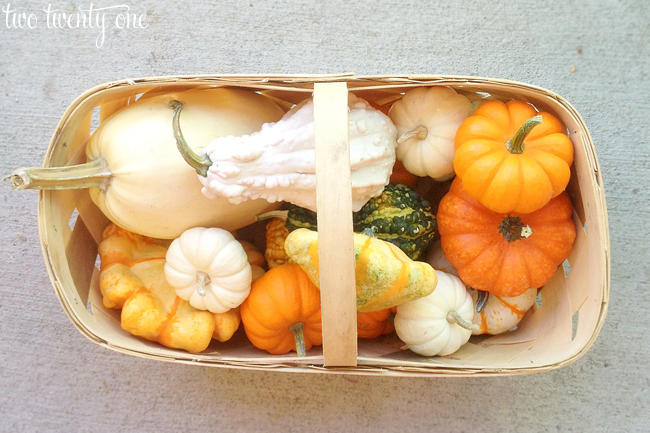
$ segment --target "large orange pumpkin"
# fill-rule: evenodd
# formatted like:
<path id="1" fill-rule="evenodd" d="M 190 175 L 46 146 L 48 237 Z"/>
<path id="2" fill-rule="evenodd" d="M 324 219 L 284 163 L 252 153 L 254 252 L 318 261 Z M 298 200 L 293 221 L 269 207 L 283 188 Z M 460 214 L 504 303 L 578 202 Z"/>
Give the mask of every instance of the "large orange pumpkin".
<path id="1" fill-rule="evenodd" d="M 557 118 L 546 112 L 538 113 L 533 106 L 522 101 L 510 101 L 506 103 L 494 100 L 483 103 L 472 116 L 468 117 L 458 129 L 455 138 L 454 170 L 463 183 L 468 194 L 493 211 L 528 213 L 538 210 L 565 190 L 570 177 L 570 167 L 573 161 L 574 151 L 572 143 L 564 132 L 565 128 Z"/>
<path id="2" fill-rule="evenodd" d="M 461 279 L 472 288 L 489 292 L 499 296 L 515 297 L 532 288 L 538 288 L 546 284 L 571 250 L 576 234 L 575 226 L 572 220 L 572 204 L 567 194 L 563 193 L 553 199 L 541 209 L 530 214 L 493 212 L 471 197 L 463 188 L 463 183 L 457 178 L 452 184 L 449 192 L 441 201 L 437 215 L 437 221 L 441 245 L 446 258 L 458 272 Z"/>
<path id="3" fill-rule="evenodd" d="M 292 350 L 296 351 L 301 356 L 314 345 L 322 345 L 322 332 L 320 302 L 320 291 L 298 264 L 284 264 L 275 267 L 253 282 L 250 294 L 241 306 L 241 317 L 246 335 L 253 345 L 272 354 L 285 354 Z"/>

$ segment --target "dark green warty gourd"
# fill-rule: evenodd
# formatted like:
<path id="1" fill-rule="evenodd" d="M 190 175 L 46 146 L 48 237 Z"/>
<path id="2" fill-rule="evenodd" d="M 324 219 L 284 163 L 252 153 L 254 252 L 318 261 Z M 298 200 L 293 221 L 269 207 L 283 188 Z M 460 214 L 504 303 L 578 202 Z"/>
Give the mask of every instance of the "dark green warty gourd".
<path id="1" fill-rule="evenodd" d="M 392 243 L 404 251 L 409 258 L 416 260 L 420 257 L 434 236 L 436 228 L 435 216 L 428 202 L 417 194 L 413 189 L 401 184 L 388 184 L 380 195 L 371 199 L 357 212 L 353 214 L 353 228 L 356 233 L 361 233 L 370 228 L 377 238 Z M 317 214 L 307 209 L 290 205 L 285 225 L 290 232 L 299 228 L 317 229 Z"/>

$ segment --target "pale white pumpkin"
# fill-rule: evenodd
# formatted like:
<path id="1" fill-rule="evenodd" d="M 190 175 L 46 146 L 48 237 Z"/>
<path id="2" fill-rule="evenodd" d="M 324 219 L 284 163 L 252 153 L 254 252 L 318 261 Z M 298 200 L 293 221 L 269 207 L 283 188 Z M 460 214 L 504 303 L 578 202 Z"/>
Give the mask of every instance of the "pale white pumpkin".
<path id="1" fill-rule="evenodd" d="M 398 305 L 396 314 L 394 318 L 394 325 L 398 336 L 407 346 L 411 351 L 424 356 L 443 356 L 452 354 L 468 341 L 476 325 L 472 324 L 474 313 L 474 305 L 471 297 L 464 284 L 458 277 L 436 270 L 438 283 L 434 291 L 428 296 Z"/>
<path id="2" fill-rule="evenodd" d="M 227 198 L 231 203 L 240 204 L 249 200 L 261 198 L 271 202 L 286 201 L 316 212 L 315 140 L 314 117 L 314 103 L 310 99 L 293 108 L 278 122 L 263 125 L 259 131 L 250 135 L 221 137 L 213 141 L 205 148 L 204 155 L 193 155 L 188 152 L 183 156 L 199 173 L 198 178 L 204 186 L 203 193 L 209 198 Z M 353 211 L 357 211 L 371 198 L 380 194 L 389 180 L 395 160 L 396 130 L 390 119 L 384 114 L 353 94 L 349 94 L 348 107 L 351 180 Z M 178 125 L 184 129 L 182 117 Z"/>
<path id="3" fill-rule="evenodd" d="M 186 231 L 171 243 L 166 255 L 165 276 L 169 284 L 174 287 L 179 297 L 190 302 L 193 307 L 215 313 L 223 313 L 239 306 L 246 298 L 250 292 L 252 279 L 252 271 L 246 251 L 240 242 L 235 239 L 231 233 L 223 229 L 196 227 Z"/>
<path id="4" fill-rule="evenodd" d="M 407 171 L 418 176 L 428 176 L 440 182 L 453 176 L 454 137 L 459 126 L 474 110 L 472 103 L 464 96 L 447 87 L 419 87 L 406 92 L 404 96 L 393 104 L 389 112 L 389 116 L 395 125 L 398 133 L 396 156 L 398 160 L 402 162 Z"/>

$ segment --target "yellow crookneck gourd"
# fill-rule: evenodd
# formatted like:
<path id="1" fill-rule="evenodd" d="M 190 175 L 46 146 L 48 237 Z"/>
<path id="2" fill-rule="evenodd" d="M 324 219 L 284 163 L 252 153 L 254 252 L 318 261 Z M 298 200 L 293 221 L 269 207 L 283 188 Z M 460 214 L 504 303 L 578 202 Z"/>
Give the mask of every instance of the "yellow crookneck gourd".
<path id="1" fill-rule="evenodd" d="M 413 261 L 397 247 L 389 243 L 367 235 L 355 233 L 354 238 L 355 273 L 357 297 L 357 312 L 361 313 L 386 309 L 404 302 L 426 296 L 433 292 L 437 284 L 437 275 L 428 263 Z M 315 284 L 319 287 L 319 268 L 318 233 L 307 229 L 299 229 L 290 233 L 285 242 L 285 250 L 290 260 L 300 265 L 307 273 Z"/>

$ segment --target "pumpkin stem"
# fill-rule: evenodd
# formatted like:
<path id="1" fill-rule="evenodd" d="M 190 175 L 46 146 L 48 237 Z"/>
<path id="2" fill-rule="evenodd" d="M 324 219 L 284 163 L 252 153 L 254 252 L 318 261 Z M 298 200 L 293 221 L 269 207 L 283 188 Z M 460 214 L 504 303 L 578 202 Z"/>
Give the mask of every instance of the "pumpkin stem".
<path id="1" fill-rule="evenodd" d="M 198 277 L 197 286 L 196 284 L 198 294 L 202 297 L 206 297 L 206 290 L 205 292 L 206 285 L 210 284 L 211 281 L 209 276 L 206 273 L 202 272 L 198 272 Z"/>
<path id="2" fill-rule="evenodd" d="M 398 145 L 414 137 L 420 140 L 426 139 L 428 135 L 428 130 L 424 125 L 419 125 L 414 129 L 401 135 L 397 140 Z"/>
<path id="3" fill-rule="evenodd" d="M 183 136 L 180 126 L 180 114 L 183 107 L 183 103 L 177 100 L 173 100 L 167 105 L 174 110 L 172 122 L 174 136 L 177 143 L 177 147 L 183 158 L 191 167 L 195 169 L 198 174 L 206 178 L 208 169 L 212 164 L 212 162 L 207 155 L 198 155 L 188 145 Z"/>
<path id="4" fill-rule="evenodd" d="M 305 342 L 304 335 L 304 322 L 298 322 L 290 326 L 289 330 L 294 334 L 296 347 L 297 356 L 302 357 L 306 356 Z"/>
<path id="5" fill-rule="evenodd" d="M 81 189 L 93 187 L 98 187 L 105 190 L 109 183 L 112 175 L 104 158 L 100 158 L 83 164 L 60 167 L 34 168 L 20 168 L 16 170 L 9 176 L 13 188 L 17 190 L 30 189 L 61 190 L 70 189 Z"/>
<path id="6" fill-rule="evenodd" d="M 476 313 L 480 313 L 483 311 L 487 304 L 489 299 L 489 292 L 481 290 L 477 290 L 477 299 L 476 303 L 475 310 Z"/>
<path id="7" fill-rule="evenodd" d="M 501 222 L 498 227 L 498 231 L 504 238 L 508 242 L 512 242 L 517 241 L 523 238 L 527 238 L 531 236 L 533 232 L 532 228 L 528 225 L 524 225 L 519 217 L 507 216 Z"/>
<path id="8" fill-rule="evenodd" d="M 520 154 L 524 152 L 525 146 L 524 141 L 525 139 L 534 127 L 543 122 L 541 115 L 537 115 L 524 122 L 524 123 L 513 137 L 513 138 L 506 142 L 506 147 L 511 153 L 516 154 Z"/>
<path id="9" fill-rule="evenodd" d="M 452 324 L 456 324 L 467 330 L 472 331 L 477 331 L 480 329 L 479 326 L 466 320 L 458 314 L 458 312 L 454 310 L 449 312 L 446 318 L 448 322 Z"/>
<path id="10" fill-rule="evenodd" d="M 271 211 L 255 216 L 257 222 L 262 221 L 267 219 L 278 218 L 285 220 L 288 218 L 288 210 L 274 210 L 276 211 Z"/>

